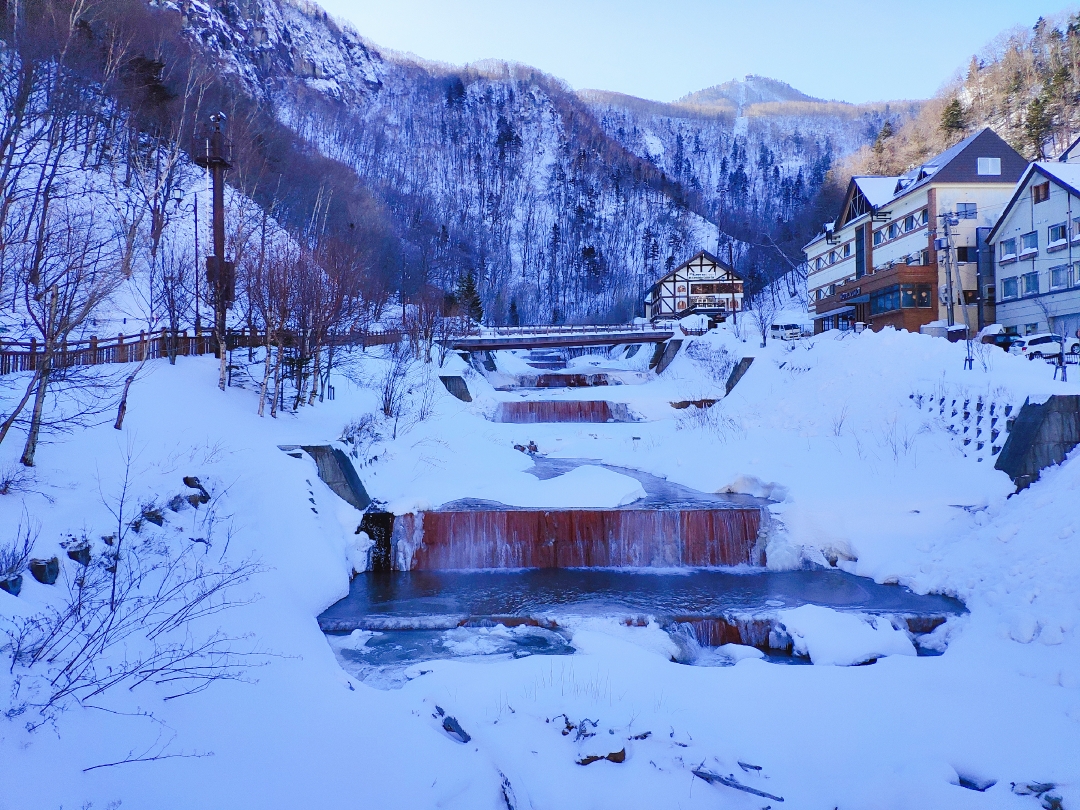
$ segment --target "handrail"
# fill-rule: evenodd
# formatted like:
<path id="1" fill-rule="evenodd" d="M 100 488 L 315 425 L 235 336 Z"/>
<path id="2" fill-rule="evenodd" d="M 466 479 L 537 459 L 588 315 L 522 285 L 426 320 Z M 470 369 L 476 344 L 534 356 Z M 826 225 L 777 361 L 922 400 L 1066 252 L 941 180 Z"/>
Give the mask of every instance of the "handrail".
<path id="1" fill-rule="evenodd" d="M 57 367 L 66 368 L 76 366 L 136 362 L 170 356 L 197 356 L 214 352 L 214 332 L 201 331 L 189 335 L 187 330 L 177 331 L 162 329 L 150 333 L 142 331 L 136 335 L 119 335 L 109 338 L 91 336 L 88 340 L 66 341 L 54 349 L 51 362 Z M 43 344 L 34 339 L 30 341 L 6 341 L 0 338 L 0 376 L 12 373 L 36 370 L 39 358 L 46 356 Z M 378 328 L 332 335 L 324 339 L 324 344 L 331 346 L 362 345 L 382 345 L 399 342 L 403 336 L 400 330 Z M 253 330 L 230 330 L 226 335 L 226 344 L 229 349 L 260 347 L 267 343 L 267 333 Z M 299 337 L 294 331 L 272 334 L 274 342 L 281 338 L 289 345 L 295 345 Z"/>

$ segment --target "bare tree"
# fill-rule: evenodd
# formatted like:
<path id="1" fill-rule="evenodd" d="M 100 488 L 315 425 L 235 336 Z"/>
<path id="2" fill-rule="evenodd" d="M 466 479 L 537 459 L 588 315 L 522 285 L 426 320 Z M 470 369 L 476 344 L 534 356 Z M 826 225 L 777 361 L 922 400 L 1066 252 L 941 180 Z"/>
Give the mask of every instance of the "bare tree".
<path id="1" fill-rule="evenodd" d="M 171 239 L 166 239 L 163 243 L 157 264 L 160 274 L 160 282 L 158 286 L 158 308 L 166 325 L 165 351 L 171 364 L 175 364 L 179 346 L 178 339 L 179 333 L 189 319 L 194 299 L 193 273 L 199 272 L 194 265 L 193 256 Z"/>
<path id="2" fill-rule="evenodd" d="M 748 312 L 759 332 L 761 340 L 761 348 L 765 347 L 770 328 L 779 309 L 779 299 L 776 281 L 757 291 L 749 300 Z"/>
<path id="3" fill-rule="evenodd" d="M 409 343 L 416 359 L 429 363 L 434 342 L 443 322 L 446 309 L 446 296 L 440 289 L 428 285 L 424 287 L 405 304 L 402 317 L 402 330 L 409 338 Z"/>
<path id="4" fill-rule="evenodd" d="M 67 206 L 54 204 L 40 214 L 43 225 L 35 230 L 37 236 L 21 246 L 17 273 L 23 281 L 24 303 L 41 348 L 35 356 L 35 368 L 22 398 L 0 428 L 0 443 L 32 399 L 27 437 L 21 461 L 26 466 L 33 466 L 43 420 L 46 396 L 52 387 L 69 385 L 82 376 L 81 370 L 60 361 L 66 356 L 65 348 L 69 339 L 77 336 L 102 304 L 114 291 L 120 278 L 115 269 L 115 243 L 106 227 L 95 218 L 93 212 L 78 212 Z"/>

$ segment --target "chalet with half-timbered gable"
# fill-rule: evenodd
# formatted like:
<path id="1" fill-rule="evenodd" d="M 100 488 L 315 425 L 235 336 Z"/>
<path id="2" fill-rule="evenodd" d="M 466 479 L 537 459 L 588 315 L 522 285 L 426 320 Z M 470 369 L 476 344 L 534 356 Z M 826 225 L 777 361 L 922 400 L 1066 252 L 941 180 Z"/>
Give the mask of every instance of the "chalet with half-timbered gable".
<path id="1" fill-rule="evenodd" d="M 732 266 L 720 260 L 706 251 L 701 251 L 657 281 L 645 296 L 645 315 L 649 320 L 676 319 L 695 314 L 703 314 L 719 320 L 731 313 L 742 309 L 744 280 Z"/>

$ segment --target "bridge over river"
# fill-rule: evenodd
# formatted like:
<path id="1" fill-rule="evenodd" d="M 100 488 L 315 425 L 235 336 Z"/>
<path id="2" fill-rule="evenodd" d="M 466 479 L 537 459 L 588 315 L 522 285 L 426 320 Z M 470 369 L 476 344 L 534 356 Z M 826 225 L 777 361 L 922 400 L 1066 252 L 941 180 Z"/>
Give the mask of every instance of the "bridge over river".
<path id="1" fill-rule="evenodd" d="M 595 346 L 613 346 L 623 344 L 662 343 L 671 339 L 677 332 L 681 337 L 685 331 L 678 327 L 666 326 L 662 327 L 649 324 L 625 324 L 621 325 L 589 325 L 534 327 L 508 327 L 486 328 L 479 333 L 450 338 L 446 342 L 453 350 L 468 351 L 484 351 L 522 349 L 561 348 Z"/>

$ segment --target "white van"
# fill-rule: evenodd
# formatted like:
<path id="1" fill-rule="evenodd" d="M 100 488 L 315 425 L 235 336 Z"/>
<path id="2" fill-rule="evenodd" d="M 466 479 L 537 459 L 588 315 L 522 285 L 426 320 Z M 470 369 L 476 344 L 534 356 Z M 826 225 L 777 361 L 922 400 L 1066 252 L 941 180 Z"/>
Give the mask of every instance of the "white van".
<path id="1" fill-rule="evenodd" d="M 770 338 L 782 340 L 796 340 L 800 338 L 802 334 L 802 328 L 800 324 L 772 324 L 770 330 Z"/>

